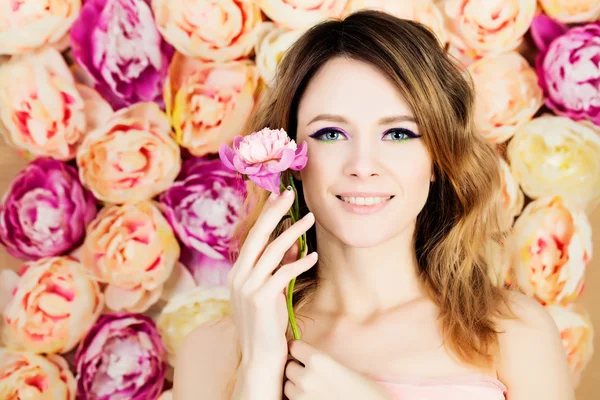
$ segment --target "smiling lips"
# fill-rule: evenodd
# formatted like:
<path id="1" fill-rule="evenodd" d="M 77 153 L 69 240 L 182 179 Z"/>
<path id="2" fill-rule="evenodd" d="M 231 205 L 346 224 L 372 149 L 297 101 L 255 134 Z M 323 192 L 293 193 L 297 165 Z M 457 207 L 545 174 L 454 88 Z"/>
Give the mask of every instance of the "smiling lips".
<path id="1" fill-rule="evenodd" d="M 382 210 L 390 201 L 395 196 L 385 193 L 343 193 L 336 196 L 342 203 L 343 208 L 351 213 L 360 214 L 371 214 Z"/>

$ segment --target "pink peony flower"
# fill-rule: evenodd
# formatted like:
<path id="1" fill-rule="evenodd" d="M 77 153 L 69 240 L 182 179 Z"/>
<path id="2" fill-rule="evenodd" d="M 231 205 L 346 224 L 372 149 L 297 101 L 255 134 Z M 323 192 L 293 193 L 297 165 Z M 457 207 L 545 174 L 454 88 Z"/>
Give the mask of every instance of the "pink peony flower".
<path id="1" fill-rule="evenodd" d="M 279 194 L 280 190 L 281 173 L 289 169 L 300 170 L 307 164 L 307 145 L 304 141 L 299 148 L 294 140 L 290 139 L 285 130 L 281 129 L 275 130 L 265 128 L 246 136 L 235 136 L 233 144 L 233 149 L 225 144 L 221 145 L 219 152 L 220 157 L 225 166 L 246 176 L 263 189 Z"/>
<path id="2" fill-rule="evenodd" d="M 576 120 L 586 119 L 600 126 L 600 21 L 570 29 L 566 26 L 540 13 L 533 21 L 531 28 L 532 37 L 540 51 L 536 60 L 536 67 L 540 86 L 543 90 L 546 97 L 546 105 L 558 114 Z"/>

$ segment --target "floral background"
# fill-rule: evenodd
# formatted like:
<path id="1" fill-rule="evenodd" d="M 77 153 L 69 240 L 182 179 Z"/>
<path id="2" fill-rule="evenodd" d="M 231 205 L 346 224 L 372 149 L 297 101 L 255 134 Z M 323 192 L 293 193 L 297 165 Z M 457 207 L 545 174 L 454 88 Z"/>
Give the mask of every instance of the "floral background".
<path id="1" fill-rule="evenodd" d="M 229 143 L 240 131 L 264 90 L 273 84 L 273 73 L 282 54 L 303 31 L 323 19 L 342 16 L 359 9 L 372 8 L 427 24 L 474 80 L 477 93 L 476 117 L 482 134 L 497 147 L 503 174 L 503 227 L 511 234 L 495 250 L 498 262 L 493 278 L 515 286 L 547 307 L 560 330 L 580 399 L 592 397 L 592 373 L 587 368 L 593 355 L 594 331 L 592 321 L 600 310 L 587 309 L 589 287 L 600 287 L 600 274 L 592 268 L 592 225 L 599 228 L 600 180 L 600 3 L 595 0 L 202 0 L 6 0 L 0 7 L 0 130 L 4 139 L 2 166 L 4 196 L 0 204 L 0 242 L 7 255 L 0 259 L 0 398 L 70 399 L 87 398 L 167 399 L 170 395 L 173 361 L 183 337 L 201 323 L 231 312 L 225 278 L 231 265 L 227 251 L 237 245 L 232 237 L 245 195 L 245 183 L 223 166 L 216 153 L 221 143 Z"/>

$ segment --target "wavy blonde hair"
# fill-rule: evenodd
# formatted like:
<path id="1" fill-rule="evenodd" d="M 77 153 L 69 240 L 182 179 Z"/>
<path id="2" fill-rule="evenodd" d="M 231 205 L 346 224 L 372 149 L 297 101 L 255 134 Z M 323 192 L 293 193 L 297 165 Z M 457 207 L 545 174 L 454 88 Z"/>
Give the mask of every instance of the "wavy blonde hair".
<path id="1" fill-rule="evenodd" d="M 245 132 L 257 131 L 265 127 L 285 129 L 292 139 L 296 137 L 298 103 L 309 81 L 318 69 L 333 58 L 344 57 L 370 63 L 391 80 L 412 108 L 423 140 L 432 157 L 435 180 L 431 185 L 429 196 L 417 219 L 414 240 L 419 275 L 429 296 L 439 308 L 445 345 L 463 361 L 476 366 L 491 365 L 498 342 L 495 317 L 515 317 L 510 310 L 507 291 L 497 285 L 493 275 L 494 268 L 489 259 L 495 244 L 501 240 L 499 224 L 499 201 L 501 182 L 499 156 L 477 131 L 474 122 L 474 93 L 471 81 L 441 46 L 434 34 L 421 24 L 375 11 L 359 11 L 341 20 L 328 20 L 312 27 L 292 45 L 280 62 L 273 87 L 266 92 L 247 124 Z M 317 265 L 298 277 L 293 295 L 295 312 L 299 316 L 302 309 L 310 300 L 317 286 Z M 249 217 L 238 227 L 241 244 L 260 213 L 267 196 L 266 191 L 249 184 Z M 308 212 L 303 194 L 301 181 L 296 181 L 302 216 Z M 309 252 L 316 250 L 317 243 L 314 227 L 307 234 Z M 293 337 L 289 328 L 287 338 Z"/>

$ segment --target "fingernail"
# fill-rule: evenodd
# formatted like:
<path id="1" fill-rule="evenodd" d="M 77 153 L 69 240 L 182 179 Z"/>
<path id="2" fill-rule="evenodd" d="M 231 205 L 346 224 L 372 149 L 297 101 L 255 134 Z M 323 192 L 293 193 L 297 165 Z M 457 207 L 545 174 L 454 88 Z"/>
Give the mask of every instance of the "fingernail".
<path id="1" fill-rule="evenodd" d="M 309 217 L 313 215 L 313 213 L 311 212 L 308 213 L 302 218 L 305 219 L 311 218 Z"/>
<path id="2" fill-rule="evenodd" d="M 287 189 L 284 194 L 286 196 L 290 196 L 293 192 L 292 187 L 290 186 L 288 186 Z"/>

